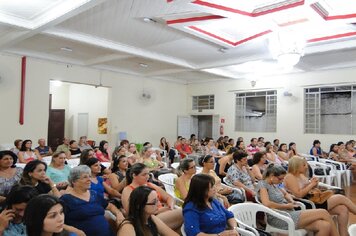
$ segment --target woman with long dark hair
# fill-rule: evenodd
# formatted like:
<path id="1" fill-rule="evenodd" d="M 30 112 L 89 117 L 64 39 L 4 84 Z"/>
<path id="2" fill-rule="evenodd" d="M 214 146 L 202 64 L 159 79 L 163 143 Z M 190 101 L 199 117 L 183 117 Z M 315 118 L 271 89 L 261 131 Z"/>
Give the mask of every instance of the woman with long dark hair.
<path id="1" fill-rule="evenodd" d="M 64 227 L 64 218 L 63 205 L 61 201 L 57 198 L 48 194 L 44 194 L 35 197 L 28 202 L 24 215 L 24 222 L 26 226 L 27 236 L 42 236 L 44 235 L 49 236 L 57 236 L 68 235 L 68 233 L 63 231 Z"/>
<path id="2" fill-rule="evenodd" d="M 117 235 L 129 235 L 127 236 L 135 235 L 140 236 L 151 235 L 153 236 L 160 235 L 174 236 L 179 235 L 171 229 L 159 218 L 155 215 L 158 210 L 158 199 L 157 192 L 153 189 L 149 187 L 145 186 L 141 186 L 133 190 L 130 196 L 129 210 L 127 218 L 122 223 Z"/>
<path id="3" fill-rule="evenodd" d="M 223 235 L 238 235 L 237 231 L 234 230 L 237 225 L 232 212 L 226 210 L 219 201 L 213 198 L 215 194 L 215 190 L 214 186 L 215 182 L 214 178 L 209 175 L 203 174 L 197 174 L 192 178 L 187 196 L 183 205 L 184 226 L 186 234 L 189 236 L 212 234 Z"/>
<path id="4" fill-rule="evenodd" d="M 171 228 L 175 230 L 180 228 L 182 224 L 182 211 L 179 209 L 174 209 L 174 200 L 172 196 L 171 196 L 160 187 L 152 183 L 148 182 L 149 176 L 149 170 L 144 164 L 140 163 L 136 163 L 131 167 L 129 172 L 126 177 L 127 185 L 124 189 L 122 193 L 122 204 L 126 212 L 129 212 L 130 196 L 133 190 L 140 186 L 147 186 L 153 188 L 157 192 L 158 198 L 157 208 L 158 208 L 156 215 Z"/>
<path id="5" fill-rule="evenodd" d="M 24 168 L 22 177 L 20 181 L 20 184 L 25 185 L 30 185 L 36 188 L 40 194 L 48 194 L 46 193 L 52 194 L 58 197 L 62 196 L 61 195 L 58 190 L 55 183 L 46 175 L 47 165 L 45 162 L 39 160 L 35 160 L 26 164 Z"/>
<path id="6" fill-rule="evenodd" d="M 113 164 L 111 171 L 113 173 L 109 174 L 108 178 L 111 184 L 111 187 L 115 189 L 120 192 L 121 192 L 126 185 L 126 177 L 128 166 L 128 159 L 125 155 L 121 155 L 116 159 L 114 159 Z"/>
<path id="7" fill-rule="evenodd" d="M 30 140 L 24 140 L 22 143 L 20 150 L 18 153 L 19 163 L 27 163 L 36 159 L 41 160 L 42 158 L 37 149 L 32 149 L 32 141 Z"/>
<path id="8" fill-rule="evenodd" d="M 6 196 L 10 191 L 12 187 L 20 181 L 22 175 L 23 169 L 19 167 L 16 167 L 17 156 L 12 152 L 7 150 L 3 151 L 0 151 L 0 203 L 6 200 Z"/>
<path id="9" fill-rule="evenodd" d="M 102 140 L 99 145 L 99 150 L 96 151 L 96 157 L 102 162 L 110 162 L 112 159 L 110 154 L 108 142 L 104 140 Z"/>

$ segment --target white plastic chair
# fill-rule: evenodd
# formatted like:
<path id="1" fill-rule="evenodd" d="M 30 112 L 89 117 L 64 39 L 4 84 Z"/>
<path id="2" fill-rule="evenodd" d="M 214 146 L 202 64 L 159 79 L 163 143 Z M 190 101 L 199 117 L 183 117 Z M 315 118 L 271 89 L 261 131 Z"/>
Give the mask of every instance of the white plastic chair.
<path id="1" fill-rule="evenodd" d="M 336 175 L 334 171 L 333 170 L 334 166 L 331 166 L 327 164 L 315 161 L 308 161 L 308 163 L 312 169 L 313 173 L 313 177 L 314 176 L 321 179 L 322 181 L 325 180 L 326 184 L 331 185 L 333 181 L 335 185 L 336 179 Z M 317 168 L 322 168 L 324 174 L 320 175 L 315 174 L 315 169 Z M 327 169 L 328 167 L 332 169 L 331 170 L 329 174 L 327 174 Z"/>
<path id="2" fill-rule="evenodd" d="M 16 167 L 22 168 L 22 169 L 27 165 L 24 163 L 16 163 Z"/>
<path id="3" fill-rule="evenodd" d="M 42 158 L 42 161 L 46 163 L 48 166 L 51 162 L 52 158 L 52 156 L 46 156 Z"/>
<path id="4" fill-rule="evenodd" d="M 302 236 L 307 235 L 307 230 L 301 229 L 295 230 L 295 225 L 292 219 L 285 215 L 281 214 L 277 212 L 260 204 L 252 203 L 246 202 L 248 203 L 242 203 L 231 206 L 228 210 L 232 211 L 236 220 L 254 228 L 257 228 L 256 221 L 256 216 L 257 212 L 263 212 L 271 215 L 280 219 L 284 221 L 288 224 L 288 230 L 279 229 L 272 226 L 267 223 L 265 231 L 271 233 L 279 233 L 296 236 Z"/>
<path id="5" fill-rule="evenodd" d="M 222 183 L 222 185 L 224 185 L 231 188 L 238 190 L 243 196 L 245 200 L 246 201 L 247 201 L 246 194 L 245 190 L 242 188 L 240 188 L 234 185 L 232 185 L 226 182 L 226 178 L 228 177 L 224 177 L 223 180 L 223 181 L 225 184 Z"/>
<path id="6" fill-rule="evenodd" d="M 74 158 L 76 159 L 70 159 L 66 160 L 69 167 L 72 168 L 73 168 L 79 165 L 80 159 L 78 158 Z"/>
<path id="7" fill-rule="evenodd" d="M 337 186 L 341 188 L 342 186 L 342 182 L 340 181 L 344 180 L 344 184 L 345 186 L 349 186 L 350 184 L 351 175 L 351 171 L 347 169 L 345 163 L 340 162 L 328 159 L 319 159 L 319 163 L 320 162 L 327 164 L 330 164 L 330 166 L 334 166 L 336 168 L 334 169 L 336 176 L 337 182 Z"/>
<path id="8" fill-rule="evenodd" d="M 111 162 L 101 162 L 101 164 L 107 168 L 110 168 L 111 164 Z"/>
<path id="9" fill-rule="evenodd" d="M 236 227 L 236 231 L 238 232 L 240 236 L 259 236 L 259 235 L 258 231 L 251 227 L 240 222 L 238 222 L 238 223 L 240 227 Z M 181 228 L 181 232 L 182 236 L 186 236 L 186 233 L 184 228 L 184 224 L 182 224 Z"/>
<path id="10" fill-rule="evenodd" d="M 180 164 L 179 162 L 175 162 L 171 164 L 171 167 L 177 170 L 177 169 Z"/>
<path id="11" fill-rule="evenodd" d="M 348 228 L 348 232 L 350 236 L 356 236 L 356 224 L 351 224 Z"/>
<path id="12" fill-rule="evenodd" d="M 179 199 L 181 198 L 176 197 L 174 190 L 174 182 L 177 177 L 178 179 L 178 176 L 174 174 L 170 173 L 166 173 L 168 174 L 163 174 L 158 176 L 158 180 L 162 182 L 165 188 L 166 192 L 170 195 L 179 203 L 183 203 L 183 200 Z"/>

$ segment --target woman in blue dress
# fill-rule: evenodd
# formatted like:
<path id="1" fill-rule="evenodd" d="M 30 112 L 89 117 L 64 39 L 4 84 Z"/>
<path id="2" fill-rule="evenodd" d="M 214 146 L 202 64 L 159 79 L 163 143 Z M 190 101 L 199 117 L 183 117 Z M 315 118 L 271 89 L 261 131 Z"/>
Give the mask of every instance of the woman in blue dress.
<path id="1" fill-rule="evenodd" d="M 223 205 L 217 200 L 213 198 L 215 194 L 214 186 L 215 182 L 214 178 L 209 175 L 203 174 L 196 174 L 191 180 L 189 191 L 187 196 L 183 205 L 184 227 L 187 236 L 195 236 L 197 235 L 202 236 L 212 234 L 216 234 L 220 236 L 231 235 L 239 235 L 235 229 L 237 225 L 233 213 L 225 209 Z"/>
<path id="2" fill-rule="evenodd" d="M 109 203 L 100 195 L 96 191 L 90 190 L 91 180 L 90 181 L 91 174 L 91 170 L 88 166 L 80 165 L 72 169 L 68 178 L 69 183 L 71 187 L 66 194 L 61 197 L 61 199 L 64 203 L 65 207 L 65 223 L 83 231 L 88 236 L 113 236 L 114 234 L 108 223 L 104 216 L 106 209 L 112 212 L 116 217 L 116 223 L 119 225 L 124 218 L 122 214 L 113 204 Z"/>

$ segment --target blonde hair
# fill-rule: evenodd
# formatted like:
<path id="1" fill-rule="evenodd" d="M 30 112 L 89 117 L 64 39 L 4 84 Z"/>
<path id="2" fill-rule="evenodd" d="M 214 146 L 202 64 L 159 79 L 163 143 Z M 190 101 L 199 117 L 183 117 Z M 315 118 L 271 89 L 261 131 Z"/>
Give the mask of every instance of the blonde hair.
<path id="1" fill-rule="evenodd" d="M 300 167 L 306 162 L 305 158 L 299 157 L 301 156 L 296 156 L 291 157 L 288 162 L 288 173 L 294 174 L 292 175 L 298 174 L 299 170 Z"/>

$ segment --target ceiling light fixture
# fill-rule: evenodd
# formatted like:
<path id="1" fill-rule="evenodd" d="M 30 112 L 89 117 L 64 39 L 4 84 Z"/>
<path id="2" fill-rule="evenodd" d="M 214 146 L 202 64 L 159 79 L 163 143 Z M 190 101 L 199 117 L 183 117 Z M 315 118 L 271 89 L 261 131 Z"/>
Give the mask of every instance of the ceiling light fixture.
<path id="1" fill-rule="evenodd" d="M 285 31 L 280 31 L 273 34 L 271 38 L 269 38 L 269 49 L 274 59 L 276 59 L 280 65 L 286 68 L 290 68 L 296 65 L 300 60 L 300 59 L 304 54 L 305 41 L 297 32 L 290 30 Z"/>
<path id="2" fill-rule="evenodd" d="M 74 50 L 68 47 L 62 47 L 60 48 L 62 51 L 71 52 Z"/>

